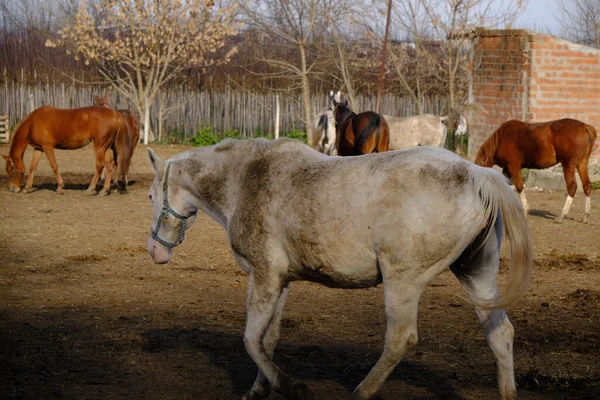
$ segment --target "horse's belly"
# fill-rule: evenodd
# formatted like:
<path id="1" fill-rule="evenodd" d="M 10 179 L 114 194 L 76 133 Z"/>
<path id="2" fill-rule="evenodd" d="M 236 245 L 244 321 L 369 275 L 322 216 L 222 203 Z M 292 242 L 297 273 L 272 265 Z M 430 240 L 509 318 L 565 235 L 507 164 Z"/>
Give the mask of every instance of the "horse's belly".
<path id="1" fill-rule="evenodd" d="M 92 141 L 88 138 L 84 139 L 80 139 L 72 138 L 72 139 L 60 141 L 61 142 L 56 143 L 55 148 L 68 150 L 69 149 L 77 149 L 85 146 L 91 143 Z"/>
<path id="2" fill-rule="evenodd" d="M 311 281 L 322 284 L 329 287 L 340 288 L 362 288 L 375 286 L 382 282 L 381 272 L 378 268 L 376 260 L 366 260 L 360 261 L 354 260 L 350 262 L 341 261 L 335 264 L 300 265 L 296 268 L 291 268 L 291 277 L 294 279 Z"/>

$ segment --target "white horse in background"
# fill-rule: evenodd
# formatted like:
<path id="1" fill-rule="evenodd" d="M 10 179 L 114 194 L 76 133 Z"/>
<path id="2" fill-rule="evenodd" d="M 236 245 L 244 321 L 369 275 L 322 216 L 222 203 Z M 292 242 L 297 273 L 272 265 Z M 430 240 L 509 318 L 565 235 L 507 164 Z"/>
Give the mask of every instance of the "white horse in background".
<path id="1" fill-rule="evenodd" d="M 445 147 L 447 134 L 446 122 L 449 118 L 449 116 L 440 117 L 432 114 L 424 114 L 420 115 L 407 117 L 395 117 L 384 115 L 389 127 L 389 150 L 397 150 L 411 147 L 422 146 L 430 146 Z"/>
<path id="2" fill-rule="evenodd" d="M 318 141 L 314 147 L 319 152 L 329 155 L 337 155 L 336 140 L 336 135 L 335 120 L 333 112 L 333 105 L 334 99 L 337 103 L 341 101 L 341 92 L 337 90 L 337 94 L 330 90 L 330 97 L 328 107 L 324 109 L 315 117 L 314 124 L 315 138 L 318 138 Z"/>
<path id="3" fill-rule="evenodd" d="M 247 319 L 244 340 L 246 350 L 258 367 L 258 377 L 243 399 L 266 399 L 272 389 L 288 399 L 314 399 L 307 385 L 294 382 L 273 363 L 273 355 L 279 335 L 281 319 L 290 281 L 307 280 L 338 288 L 364 288 L 384 283 L 385 312 L 387 321 L 384 350 L 380 358 L 352 395 L 357 399 L 373 399 L 402 358 L 418 342 L 417 313 L 420 299 L 426 287 L 448 267 L 459 280 L 473 304 L 497 363 L 499 388 L 502 399 L 514 399 L 516 395 L 513 362 L 513 328 L 503 308 L 517 299 L 526 289 L 532 266 L 532 245 L 526 218 L 521 203 L 500 172 L 478 166 L 442 148 L 425 147 L 353 157 L 328 157 L 292 139 L 239 141 L 228 139 L 216 145 L 194 150 L 162 162 L 149 148 L 149 158 L 156 175 L 149 192 L 154 212 L 148 249 L 155 263 L 169 263 L 173 248 L 182 242 L 186 231 L 195 221 L 197 210 L 204 211 L 224 227 L 235 259 L 248 276 Z M 504 290 L 499 295 L 496 283 L 504 228 L 509 239 L 511 263 Z"/>

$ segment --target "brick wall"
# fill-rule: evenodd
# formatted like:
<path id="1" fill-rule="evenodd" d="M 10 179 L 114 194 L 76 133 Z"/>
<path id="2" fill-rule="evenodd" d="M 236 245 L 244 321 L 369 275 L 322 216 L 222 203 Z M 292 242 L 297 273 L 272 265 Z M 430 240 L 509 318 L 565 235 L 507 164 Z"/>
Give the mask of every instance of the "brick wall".
<path id="1" fill-rule="evenodd" d="M 512 119 L 519 119 L 531 122 L 538 122 L 568 117 L 577 119 L 595 126 L 600 132 L 600 50 L 578 45 L 562 39 L 525 30 L 492 30 L 478 29 L 474 39 L 471 66 L 471 81 L 469 91 L 469 102 L 480 105 L 486 112 L 473 117 L 469 138 L 469 155 L 472 159 L 481 145 L 503 122 Z M 592 154 L 593 162 L 600 162 L 600 148 L 597 140 Z"/>

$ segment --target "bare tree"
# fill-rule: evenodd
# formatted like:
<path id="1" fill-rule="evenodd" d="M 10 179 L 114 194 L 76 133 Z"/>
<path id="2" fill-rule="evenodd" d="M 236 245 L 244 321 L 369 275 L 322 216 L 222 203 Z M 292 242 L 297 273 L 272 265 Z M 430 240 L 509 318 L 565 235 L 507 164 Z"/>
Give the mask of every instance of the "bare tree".
<path id="1" fill-rule="evenodd" d="M 562 35 L 568 39 L 591 47 L 600 48 L 600 0 L 571 0 L 566 4 L 563 0 L 559 4 L 560 13 L 557 19 L 561 27 Z"/>
<path id="2" fill-rule="evenodd" d="M 233 8 L 215 8 L 213 0 L 190 0 L 186 1 L 172 0 L 102 0 L 93 7 L 94 12 L 88 7 L 81 8 L 77 13 L 73 22 L 69 23 L 58 32 L 58 38 L 47 41 L 47 46 L 65 45 L 74 56 L 96 65 L 100 74 L 111 86 L 134 104 L 143 119 L 144 133 L 143 137 L 144 143 L 148 144 L 150 129 L 150 108 L 161 87 L 191 66 L 204 67 L 229 60 L 235 49 L 223 50 L 227 38 L 237 33 L 238 25 L 232 21 Z M 99 26 L 94 20 L 99 14 L 103 17 Z"/>
<path id="3" fill-rule="evenodd" d="M 308 144 L 313 142 L 312 111 L 310 93 L 309 76 L 314 66 L 314 60 L 311 56 L 311 42 L 314 37 L 320 35 L 319 29 L 323 29 L 322 16 L 319 12 L 328 0 L 251 0 L 240 5 L 243 13 L 244 22 L 253 30 L 278 48 L 276 52 L 271 48 L 255 48 L 258 61 L 267 65 L 271 69 L 263 74 L 270 79 L 282 79 L 289 82 L 288 88 L 293 89 L 296 81 L 302 93 L 303 119 L 306 127 Z"/>

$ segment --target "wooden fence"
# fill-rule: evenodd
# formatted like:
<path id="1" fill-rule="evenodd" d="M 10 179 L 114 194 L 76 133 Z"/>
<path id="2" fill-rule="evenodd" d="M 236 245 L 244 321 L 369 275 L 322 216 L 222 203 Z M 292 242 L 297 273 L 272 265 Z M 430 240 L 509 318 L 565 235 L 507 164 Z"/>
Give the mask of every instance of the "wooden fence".
<path id="1" fill-rule="evenodd" d="M 180 86 L 162 91 L 153 104 L 151 118 L 152 131 L 162 135 L 159 139 L 180 142 L 188 141 L 200 129 L 212 129 L 216 132 L 237 131 L 242 137 L 250 137 L 273 134 L 275 125 L 276 93 L 254 93 L 230 90 L 220 92 L 200 91 L 187 87 Z M 50 105 L 61 108 L 74 108 L 92 105 L 94 94 L 104 94 L 106 87 L 62 84 L 53 85 L 49 83 L 29 86 L 15 82 L 0 83 L 0 114 L 9 115 L 11 128 L 22 118 L 34 109 L 43 105 Z M 283 134 L 297 130 L 305 130 L 301 100 L 299 95 L 279 95 L 281 113 L 280 130 Z M 416 107 L 411 98 L 387 95 L 382 100 L 382 113 L 394 116 L 416 115 Z M 433 97 L 423 104 L 425 112 L 439 115 L 445 110 L 446 100 L 441 97 Z M 108 91 L 109 101 L 114 108 L 135 108 L 114 91 Z M 315 113 L 327 106 L 330 97 L 325 93 L 317 93 L 313 98 L 312 106 Z M 358 96 L 358 110 L 369 110 L 375 107 L 376 97 Z"/>

